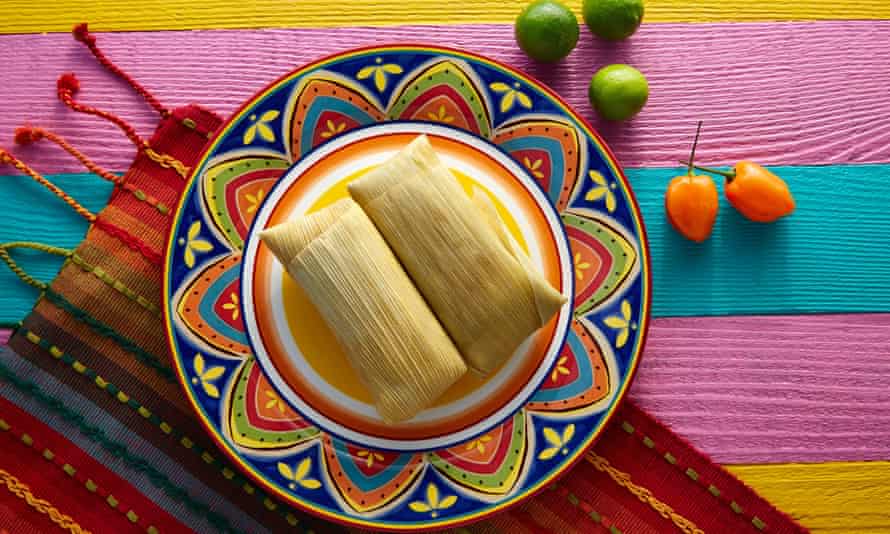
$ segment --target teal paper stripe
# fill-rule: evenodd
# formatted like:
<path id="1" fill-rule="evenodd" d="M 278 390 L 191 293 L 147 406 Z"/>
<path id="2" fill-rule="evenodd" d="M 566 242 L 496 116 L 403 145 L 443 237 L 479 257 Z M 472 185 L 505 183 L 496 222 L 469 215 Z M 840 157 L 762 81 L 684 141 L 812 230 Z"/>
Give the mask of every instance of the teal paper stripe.
<path id="1" fill-rule="evenodd" d="M 646 222 L 652 255 L 653 315 L 657 317 L 769 314 L 890 312 L 890 197 L 885 190 L 890 178 L 890 165 L 794 166 L 771 168 L 788 182 L 797 199 L 797 212 L 789 218 L 767 226 L 744 220 L 722 199 L 721 211 L 710 241 L 700 246 L 680 238 L 663 218 L 663 192 L 670 179 L 682 169 L 630 169 L 627 173 L 635 190 Z M 74 247 L 82 240 L 87 224 L 56 198 L 22 177 L 0 176 L 0 196 L 6 203 L 0 214 L 0 241 L 28 239 L 65 247 Z M 19 321 L 32 307 L 37 292 L 21 283 L 15 276 L 0 266 L 0 321 Z M 50 178 L 93 211 L 100 210 L 108 196 L 110 185 L 90 175 L 55 175 Z M 38 254 L 20 255 L 22 265 L 37 278 L 49 281 L 61 265 L 61 259 Z"/>
<path id="2" fill-rule="evenodd" d="M 88 223 L 63 202 L 26 176 L 18 175 L 0 176 L 0 243 L 12 241 L 34 241 L 72 249 L 80 244 L 88 228 Z M 48 175 L 47 177 L 95 214 L 106 205 L 112 188 L 111 184 L 92 174 L 86 173 Z M 15 321 L 24 318 L 33 306 L 38 294 L 37 290 L 24 284 L 4 265 L 0 265 L 0 322 Z M 30 274 L 40 281 L 51 282 L 64 262 L 64 258 L 35 251 L 16 251 L 12 253 L 19 264 Z M 39 171 L 39 161 L 35 161 L 35 166 Z"/>
<path id="3" fill-rule="evenodd" d="M 664 217 L 663 195 L 669 180 L 686 169 L 631 169 L 628 174 L 643 212 L 652 252 L 653 316 L 693 316 L 865 312 L 890 312 L 890 198 L 884 192 L 890 176 L 890 165 L 857 165 L 853 166 L 791 166 L 770 168 L 788 183 L 795 197 L 797 208 L 794 214 L 773 224 L 759 224 L 743 219 L 722 197 L 719 215 L 710 240 L 701 245 L 687 241 L 674 232 Z"/>

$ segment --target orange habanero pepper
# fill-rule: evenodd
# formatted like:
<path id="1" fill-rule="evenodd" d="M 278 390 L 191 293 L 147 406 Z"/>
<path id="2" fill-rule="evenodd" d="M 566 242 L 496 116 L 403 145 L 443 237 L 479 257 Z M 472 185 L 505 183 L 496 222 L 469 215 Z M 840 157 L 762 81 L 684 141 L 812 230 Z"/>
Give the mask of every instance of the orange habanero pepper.
<path id="1" fill-rule="evenodd" d="M 786 183 L 780 178 L 760 165 L 750 161 L 740 161 L 735 166 L 733 171 L 727 172 L 705 167 L 694 166 L 696 169 L 721 175 L 727 178 L 724 189 L 725 195 L 729 202 L 744 216 L 752 221 L 765 223 L 772 222 L 793 212 L 796 206 L 794 199 Z"/>
<path id="2" fill-rule="evenodd" d="M 692 174 L 695 152 L 701 130 L 702 123 L 700 120 L 691 152 L 686 175 L 677 176 L 671 181 L 665 194 L 665 209 L 668 220 L 675 230 L 686 238 L 696 242 L 702 242 L 709 238 L 715 222 L 719 206 L 719 196 L 714 182 L 710 176 Z"/>

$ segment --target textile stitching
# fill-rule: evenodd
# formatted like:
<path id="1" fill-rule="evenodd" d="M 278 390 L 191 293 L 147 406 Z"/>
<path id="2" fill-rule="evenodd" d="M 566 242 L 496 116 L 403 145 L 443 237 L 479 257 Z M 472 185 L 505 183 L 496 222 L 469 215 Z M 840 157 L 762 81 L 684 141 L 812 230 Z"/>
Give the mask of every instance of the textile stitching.
<path id="1" fill-rule="evenodd" d="M 23 333 L 27 340 L 49 352 L 54 358 L 67 364 L 80 374 L 91 380 L 94 385 L 137 412 L 142 417 L 148 420 L 155 425 L 164 433 L 170 436 L 185 448 L 193 451 L 210 465 L 216 464 L 225 478 L 241 488 L 248 494 L 252 494 L 261 501 L 266 499 L 264 492 L 256 492 L 252 486 L 248 486 L 244 477 L 237 475 L 225 462 L 221 461 L 207 450 L 195 445 L 194 441 L 187 436 L 170 425 L 145 406 L 125 393 L 92 370 L 84 365 L 78 360 L 44 338 L 29 330 L 24 328 Z M 285 508 L 280 508 L 280 512 L 291 526 L 296 526 L 299 522 L 296 517 Z"/>
<path id="2" fill-rule="evenodd" d="M 48 448 L 44 447 L 40 453 L 43 458 L 53 464 L 67 474 L 79 481 L 88 492 L 102 498 L 108 503 L 107 499 L 111 494 L 98 486 L 92 479 L 87 478 L 82 474 L 82 470 L 75 468 L 69 463 L 62 460 L 53 451 Z M 14 430 L 8 422 L 0 419 L 0 430 L 11 433 L 9 435 L 20 438 L 17 441 L 33 451 L 37 452 L 40 447 L 35 446 L 33 440 L 26 434 Z M 119 512 L 132 522 L 138 524 L 140 523 L 138 514 L 132 509 L 126 511 L 121 507 L 113 506 L 113 508 Z M 147 530 L 155 527 L 147 526 Z"/>
<path id="3" fill-rule="evenodd" d="M 632 482 L 630 475 L 612 466 L 608 460 L 591 451 L 584 458 L 598 470 L 607 474 L 612 480 L 632 493 L 642 502 L 648 504 L 663 517 L 672 521 L 684 534 L 704 534 L 704 532 L 688 519 L 675 512 L 671 507 L 657 498 L 646 488 Z"/>
<path id="4" fill-rule="evenodd" d="M 38 127 L 24 126 L 16 129 L 15 138 L 16 143 L 23 145 L 28 145 L 43 139 L 49 139 L 78 160 L 86 169 L 100 177 L 117 185 L 129 192 L 136 198 L 154 207 L 165 216 L 169 216 L 170 209 L 154 197 L 140 189 L 124 181 L 123 177 L 110 172 L 102 168 L 85 154 L 77 149 L 63 138 L 51 131 Z"/>
<path id="5" fill-rule="evenodd" d="M 96 226 L 123 243 L 129 248 L 139 253 L 152 264 L 157 266 L 161 266 L 163 259 L 160 254 L 152 249 L 145 243 L 125 230 L 102 219 L 96 218 L 92 222 Z"/>
<path id="6" fill-rule="evenodd" d="M 141 361 L 153 369 L 162 377 L 169 382 L 174 382 L 175 378 L 172 369 L 165 365 L 159 357 L 144 350 L 132 340 L 92 316 L 87 312 L 77 307 L 60 294 L 48 287 L 44 290 L 44 296 L 51 302 L 88 326 L 97 333 L 114 341 L 123 349 L 133 354 Z"/>
<path id="7" fill-rule="evenodd" d="M 177 172 L 184 179 L 188 177 L 190 169 L 177 159 L 167 154 L 162 154 L 155 151 L 146 143 L 143 150 L 148 157 L 159 165 L 164 168 L 171 168 Z"/>
<path id="8" fill-rule="evenodd" d="M 149 194 L 129 183 L 121 181 L 117 181 L 118 185 L 123 189 L 132 194 L 135 198 L 152 206 L 160 213 L 165 216 L 170 217 L 171 213 L 171 209 L 165 204 L 155 197 Z"/>
<path id="9" fill-rule="evenodd" d="M 138 294 L 100 268 L 89 263 L 76 253 L 71 253 L 69 257 L 72 263 L 82 269 L 83 271 L 93 275 L 111 287 L 149 311 L 157 317 L 161 317 L 161 312 L 158 306 L 144 297 Z"/>
<path id="10" fill-rule="evenodd" d="M 679 464 L 675 456 L 665 449 L 657 445 L 652 439 L 638 431 L 634 426 L 627 421 L 623 421 L 621 426 L 624 431 L 638 439 L 646 448 L 654 451 L 657 453 L 670 464 L 681 471 L 696 484 L 707 490 L 709 494 L 731 509 L 735 513 L 747 518 L 744 513 L 744 509 L 733 500 L 725 496 L 721 490 L 713 484 L 707 481 L 698 473 L 690 467 L 685 469 Z M 751 525 L 758 530 L 763 531 L 767 530 L 767 524 L 755 515 L 750 518 Z"/>
<path id="11" fill-rule="evenodd" d="M 60 400 L 46 393 L 35 383 L 18 376 L 2 362 L 0 362 L 0 378 L 9 382 L 19 391 L 31 397 L 77 427 L 82 434 L 100 445 L 106 450 L 123 461 L 130 467 L 146 475 L 153 484 L 161 489 L 173 499 L 181 501 L 193 512 L 206 518 L 210 524 L 222 531 L 229 532 L 239 532 L 231 526 L 226 518 L 211 510 L 209 506 L 193 498 L 187 491 L 173 483 L 169 478 L 154 467 L 147 460 L 132 453 L 123 445 L 109 438 L 103 430 L 86 422 L 85 417 L 69 408 Z"/>
<path id="12" fill-rule="evenodd" d="M 42 291 L 48 286 L 43 282 L 37 280 L 29 275 L 9 256 L 8 251 L 15 248 L 26 248 L 64 257 L 70 259 L 72 263 L 88 273 L 93 275 L 131 300 L 137 303 L 160 318 L 161 312 L 157 305 L 132 290 L 124 284 L 110 275 L 102 269 L 89 263 L 73 251 L 57 247 L 31 242 L 11 242 L 0 245 L 0 258 L 22 281 Z"/>
<path id="13" fill-rule="evenodd" d="M 574 506 L 578 508 L 590 519 L 601 527 L 605 532 L 613 532 L 617 531 L 617 534 L 623 534 L 623 532 L 619 529 L 609 520 L 593 508 L 593 506 L 573 493 L 567 488 L 559 484 L 554 484 L 550 487 L 567 500 Z"/>
<path id="14" fill-rule="evenodd" d="M 61 512 L 47 500 L 38 498 L 32 493 L 28 485 L 24 484 L 16 477 L 5 470 L 0 469 L 0 480 L 9 492 L 23 500 L 30 506 L 42 514 L 47 515 L 51 521 L 63 529 L 74 534 L 90 534 L 90 531 L 82 528 L 73 518 Z"/>

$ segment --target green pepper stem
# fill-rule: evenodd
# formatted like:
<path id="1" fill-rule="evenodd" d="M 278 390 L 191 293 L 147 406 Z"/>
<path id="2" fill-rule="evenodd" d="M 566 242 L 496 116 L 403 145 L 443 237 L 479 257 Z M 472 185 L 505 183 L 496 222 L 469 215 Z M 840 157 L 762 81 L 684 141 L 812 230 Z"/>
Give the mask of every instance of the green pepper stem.
<path id="1" fill-rule="evenodd" d="M 689 162 L 681 160 L 680 159 L 680 163 L 684 165 L 688 165 L 696 169 L 706 172 L 717 174 L 725 177 L 731 181 L 736 176 L 735 172 L 731 171 L 724 171 L 708 167 L 693 165 Z"/>
<path id="2" fill-rule="evenodd" d="M 692 176 L 693 172 L 694 164 L 694 159 L 703 121 L 700 120 L 697 125 L 697 129 L 693 145 L 692 146 L 687 172 L 688 176 Z"/>

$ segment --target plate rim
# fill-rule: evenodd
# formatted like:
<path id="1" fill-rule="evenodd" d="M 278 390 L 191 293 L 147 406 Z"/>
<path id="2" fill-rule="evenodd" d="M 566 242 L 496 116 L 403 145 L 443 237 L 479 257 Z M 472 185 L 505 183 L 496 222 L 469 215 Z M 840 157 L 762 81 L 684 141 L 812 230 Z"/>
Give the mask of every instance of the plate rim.
<path id="1" fill-rule="evenodd" d="M 221 452 L 249 478 L 284 502 L 316 517 L 350 527 L 372 528 L 390 532 L 417 532 L 422 530 L 453 528 L 473 523 L 506 510 L 536 496 L 550 484 L 576 466 L 613 419 L 636 377 L 647 341 L 651 319 L 652 284 L 651 252 L 644 220 L 635 194 L 617 158 L 605 141 L 586 118 L 580 114 L 549 86 L 533 76 L 503 62 L 460 48 L 411 42 L 393 42 L 352 48 L 325 55 L 282 74 L 259 89 L 224 120 L 219 128 L 208 141 L 198 161 L 194 164 L 177 202 L 167 240 L 162 281 L 163 313 L 165 335 L 179 383 L 205 431 Z M 553 472 L 539 479 L 524 492 L 513 495 L 503 501 L 473 513 L 468 517 L 440 520 L 433 525 L 415 524 L 399 525 L 332 513 L 325 509 L 297 499 L 269 483 L 250 469 L 243 469 L 243 461 L 208 421 L 196 399 L 190 394 L 183 365 L 177 354 L 169 295 L 171 288 L 171 265 L 176 235 L 187 194 L 224 132 L 223 126 L 233 122 L 264 95 L 290 78 L 302 75 L 319 66 L 343 57 L 363 55 L 372 51 L 389 52 L 438 52 L 487 64 L 515 78 L 521 79 L 560 105 L 606 156 L 606 162 L 622 184 L 639 231 L 638 238 L 641 257 L 641 277 L 645 281 L 641 303 L 645 310 L 640 316 L 638 341 L 630 360 L 626 378 L 616 393 L 611 405 L 603 415 L 598 429 L 588 435 L 572 457 Z"/>

